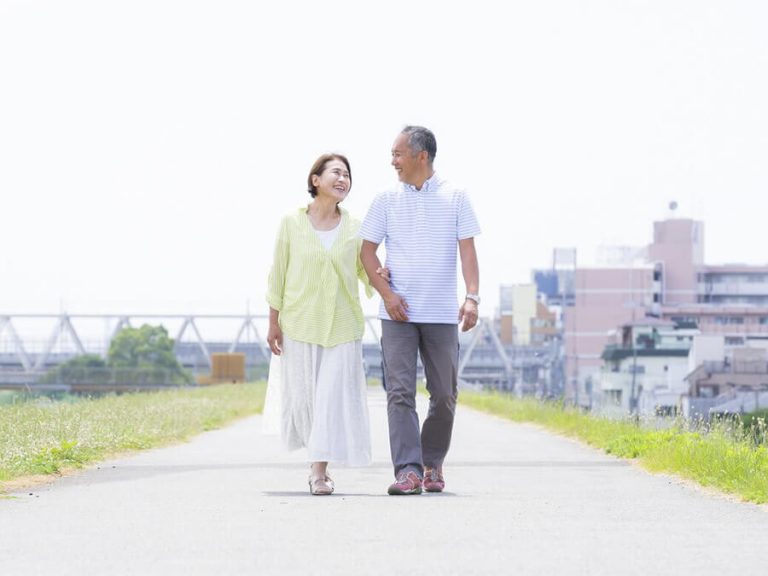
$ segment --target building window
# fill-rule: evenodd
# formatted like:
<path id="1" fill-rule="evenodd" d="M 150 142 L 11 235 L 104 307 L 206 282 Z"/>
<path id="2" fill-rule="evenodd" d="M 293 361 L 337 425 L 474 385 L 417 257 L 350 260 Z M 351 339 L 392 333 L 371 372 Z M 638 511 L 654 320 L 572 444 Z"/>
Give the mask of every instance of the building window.
<path id="1" fill-rule="evenodd" d="M 759 317 L 759 324 L 762 325 L 768 325 L 768 316 L 763 316 Z"/>
<path id="2" fill-rule="evenodd" d="M 714 316 L 713 320 L 714 324 L 721 325 L 740 325 L 744 324 L 744 317 L 734 316 Z"/>
<path id="3" fill-rule="evenodd" d="M 744 338 L 742 337 L 730 337 L 726 336 L 724 341 L 725 345 L 730 346 L 740 346 L 744 344 Z"/>
<path id="4" fill-rule="evenodd" d="M 669 318 L 675 325 L 676 329 L 698 329 L 699 325 L 699 319 L 691 316 L 673 316 Z"/>
<path id="5" fill-rule="evenodd" d="M 706 398 L 714 398 L 719 395 L 719 385 L 699 385 L 698 388 L 699 397 Z"/>
<path id="6" fill-rule="evenodd" d="M 604 392 L 603 391 L 606 403 L 616 405 L 621 405 L 622 394 L 622 390 L 606 390 Z"/>

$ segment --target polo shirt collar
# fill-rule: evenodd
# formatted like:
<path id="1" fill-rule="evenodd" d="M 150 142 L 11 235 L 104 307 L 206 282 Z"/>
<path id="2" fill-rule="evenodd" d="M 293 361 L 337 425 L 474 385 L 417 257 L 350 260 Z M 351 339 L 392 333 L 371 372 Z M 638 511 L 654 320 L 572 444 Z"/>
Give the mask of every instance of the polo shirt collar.
<path id="1" fill-rule="evenodd" d="M 425 181 L 420 190 L 417 190 L 415 186 L 408 184 L 404 184 L 406 190 L 410 192 L 421 193 L 423 194 L 431 192 L 437 189 L 439 185 L 440 180 L 436 171 L 432 176 Z"/>

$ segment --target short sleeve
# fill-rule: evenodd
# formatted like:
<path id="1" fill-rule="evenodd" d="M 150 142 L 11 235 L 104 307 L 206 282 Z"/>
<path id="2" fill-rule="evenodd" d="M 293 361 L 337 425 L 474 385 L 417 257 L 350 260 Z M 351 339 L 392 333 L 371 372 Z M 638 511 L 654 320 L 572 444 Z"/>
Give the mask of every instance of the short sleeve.
<path id="1" fill-rule="evenodd" d="M 382 193 L 375 197 L 361 225 L 358 235 L 363 239 L 378 245 L 385 239 L 387 227 L 386 194 Z"/>
<path id="2" fill-rule="evenodd" d="M 458 200 L 457 229 L 457 239 L 460 240 L 471 238 L 480 234 L 481 230 L 469 198 L 465 192 L 460 192 Z"/>

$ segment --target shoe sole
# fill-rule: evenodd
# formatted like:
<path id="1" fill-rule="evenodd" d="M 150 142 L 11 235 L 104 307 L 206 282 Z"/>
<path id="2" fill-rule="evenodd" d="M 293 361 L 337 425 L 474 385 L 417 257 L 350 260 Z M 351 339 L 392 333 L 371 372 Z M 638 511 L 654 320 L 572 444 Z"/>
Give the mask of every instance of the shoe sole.
<path id="1" fill-rule="evenodd" d="M 421 487 L 411 490 L 402 490 L 395 488 L 390 487 L 388 490 L 388 495 L 418 495 L 422 493 L 422 489 Z"/>
<path id="2" fill-rule="evenodd" d="M 333 490 L 314 490 L 310 487 L 310 494 L 314 496 L 324 496 L 333 494 Z"/>
<path id="3" fill-rule="evenodd" d="M 445 487 L 437 487 L 433 488 L 424 488 L 425 491 L 431 493 L 439 493 L 443 492 L 444 488 Z"/>

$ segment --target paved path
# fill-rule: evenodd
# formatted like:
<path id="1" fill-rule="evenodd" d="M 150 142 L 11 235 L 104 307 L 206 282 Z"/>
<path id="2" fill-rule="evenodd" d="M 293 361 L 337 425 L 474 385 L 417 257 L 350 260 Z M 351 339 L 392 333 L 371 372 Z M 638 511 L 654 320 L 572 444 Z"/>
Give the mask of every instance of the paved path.
<path id="1" fill-rule="evenodd" d="M 768 510 L 712 496 L 668 477 L 651 475 L 575 442 L 526 425 L 517 425 L 460 407 L 452 448 L 446 467 L 447 493 L 393 498 L 384 493 L 391 479 L 386 431 L 386 408 L 383 393 L 373 389 L 370 396 L 375 464 L 365 469 L 335 469 L 336 496 L 309 497 L 306 484 L 308 469 L 299 453 L 283 454 L 272 439 L 260 436 L 260 417 L 249 418 L 223 430 L 206 433 L 188 443 L 103 463 L 99 467 L 0 502 L 0 575 L 220 575 L 446 575 L 450 574 L 597 575 L 719 575 L 762 573 L 768 563 Z"/>

